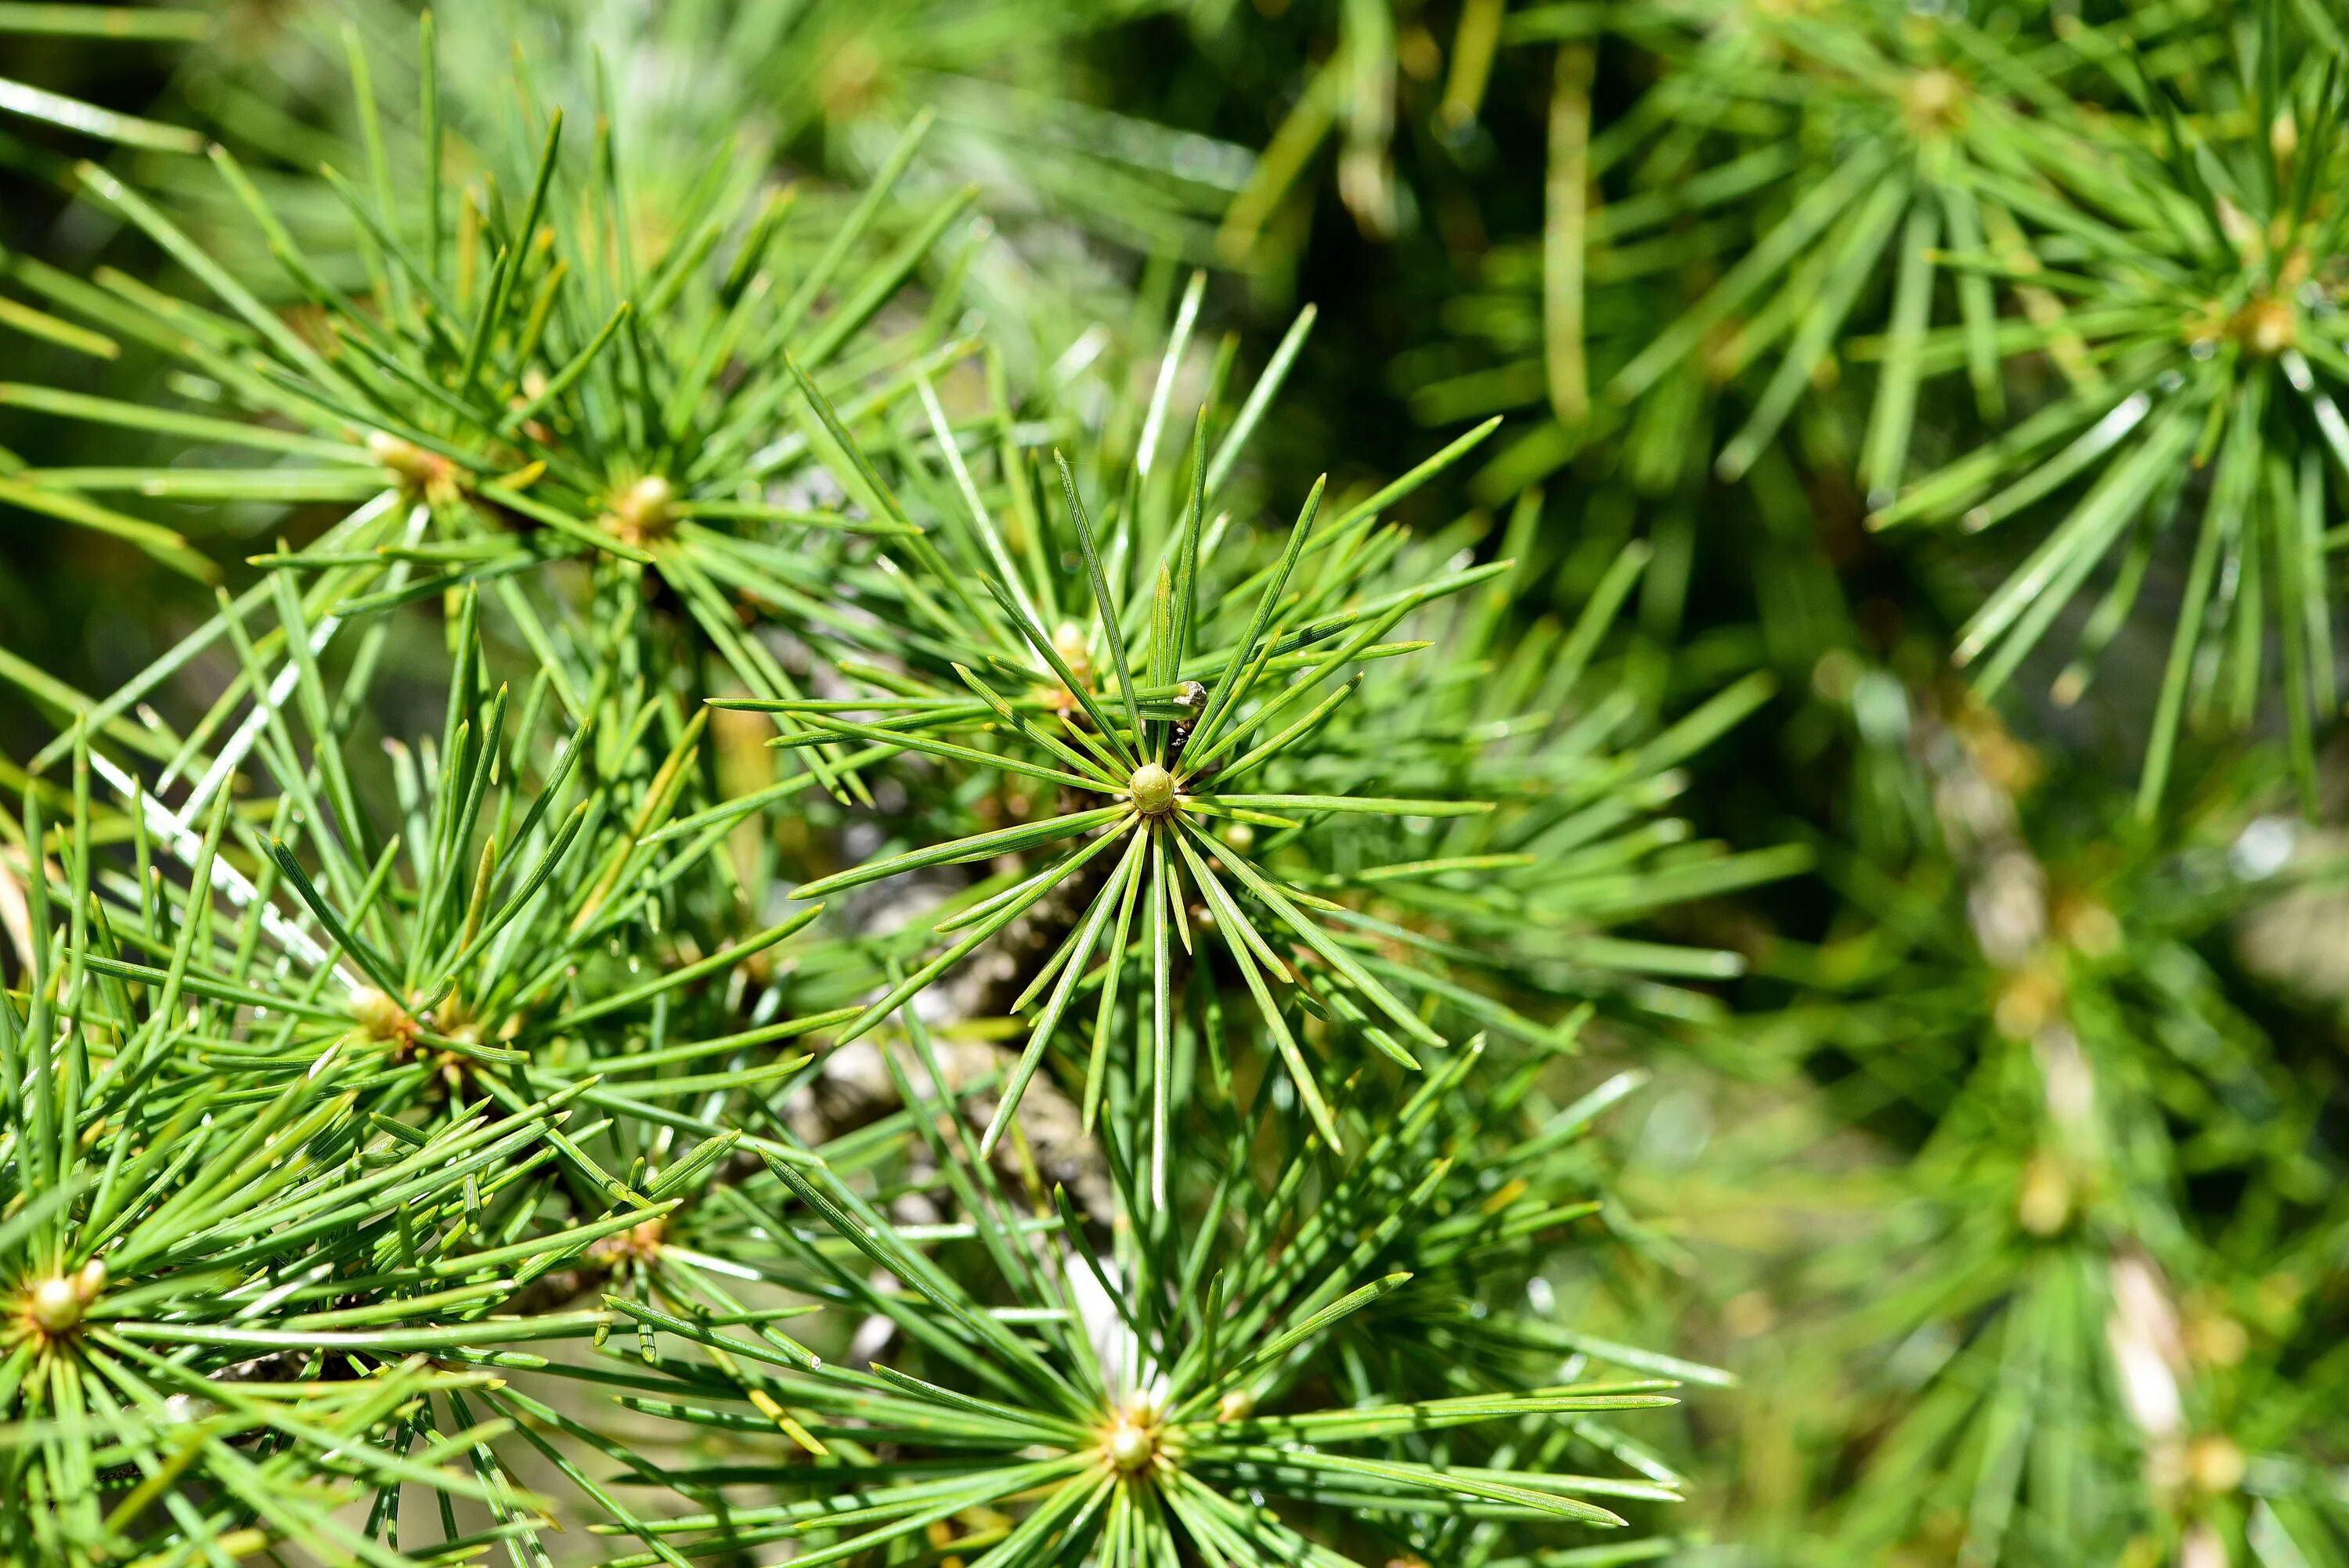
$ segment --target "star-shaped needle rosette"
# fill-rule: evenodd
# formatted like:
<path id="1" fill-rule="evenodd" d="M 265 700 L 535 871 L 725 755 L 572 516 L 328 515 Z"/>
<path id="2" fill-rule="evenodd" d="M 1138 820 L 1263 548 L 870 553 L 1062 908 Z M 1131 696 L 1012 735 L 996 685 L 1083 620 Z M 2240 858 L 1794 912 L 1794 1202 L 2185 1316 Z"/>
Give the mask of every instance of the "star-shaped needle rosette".
<path id="1" fill-rule="evenodd" d="M 719 1559 L 826 1532 L 802 1557 L 820 1565 L 869 1558 L 937 1525 L 966 1529 L 964 1558 L 1042 1568 L 1202 1562 L 1247 1568 L 1343 1568 L 1391 1560 L 1419 1519 L 1475 1519 L 1503 1551 L 1517 1528 L 1622 1530 L 1630 1521 L 1604 1503 L 1678 1501 L 1678 1490 L 1630 1475 L 1574 1473 L 1569 1456 L 1620 1414 L 1672 1406 L 1676 1378 L 1640 1373 L 1516 1386 L 1475 1373 L 1409 1403 L 1356 1389 L 1342 1339 L 1377 1312 L 1389 1346 L 1416 1346 L 1470 1314 L 1454 1284 L 1364 1266 L 1416 1229 L 1447 1238 L 1464 1229 L 1444 1201 L 1452 1161 L 1417 1159 L 1482 1044 L 1468 1040 L 1344 1161 L 1313 1164 L 1329 1181 L 1258 1186 L 1250 1162 L 1196 1159 L 1214 1191 L 1204 1218 L 1146 1212 L 1112 1152 L 1111 1215 L 1091 1223 L 1057 1187 L 1047 1209 L 1005 1184 L 949 1109 L 915 1090 L 912 1124 L 933 1159 L 949 1225 L 906 1225 L 842 1170 L 769 1160 L 773 1187 L 729 1188 L 764 1277 L 883 1333 L 841 1358 L 818 1360 L 770 1329 L 766 1314 L 652 1309 L 607 1296 L 646 1330 L 620 1403 L 636 1418 L 747 1432 L 792 1420 L 793 1452 L 750 1446 L 708 1468 L 690 1458 L 659 1478 L 711 1500 L 717 1475 L 773 1489 L 753 1505 L 589 1525 L 596 1534 L 636 1533 L 657 1551 L 616 1559 L 625 1568 Z M 976 1287 L 944 1266 L 941 1231 L 985 1262 Z M 1471 1186 L 1470 1225 L 1496 1227 L 1492 1195 Z M 1284 1129 L 1295 1170 L 1313 1139 Z M 911 1037 L 926 1069 L 936 1062 L 916 1025 Z"/>
<path id="2" fill-rule="evenodd" d="M 647 178 L 655 150 L 599 119 L 595 150 L 583 155 L 558 104 L 499 117 L 484 140 L 455 137 L 429 107 L 414 138 L 388 134 L 355 34 L 349 89 L 362 135 L 333 158 L 368 170 L 358 181 L 324 166 L 319 211 L 292 225 L 230 150 L 211 147 L 221 197 L 194 233 L 134 181 L 91 163 L 76 168 L 78 195 L 138 233 L 194 285 L 181 298 L 102 273 L 96 284 L 12 265 L 10 281 L 60 315 L 8 301 L 6 314 L 88 358 L 114 359 L 127 339 L 180 372 L 134 399 L 0 377 L 0 406 L 162 442 L 151 465 L 5 466 L 0 505 L 129 542 L 177 572 L 212 582 L 220 567 L 157 516 L 206 517 L 222 508 L 333 508 L 337 517 L 247 563 L 298 577 L 322 643 L 356 641 L 382 614 L 440 593 L 495 584 L 499 605 L 543 638 L 582 593 L 594 596 L 601 645 L 633 632 L 669 662 L 714 655 L 746 690 L 782 699 L 799 695 L 787 668 L 741 627 L 742 605 L 761 605 L 818 637 L 826 617 L 801 615 L 811 562 L 833 583 L 875 536 L 921 549 L 908 524 L 883 514 L 852 518 L 807 499 L 833 427 L 864 426 L 916 380 L 968 357 L 971 339 L 899 326 L 926 263 L 964 222 L 975 191 L 943 192 L 907 224 L 898 198 L 934 117 L 915 114 L 854 202 L 801 201 L 747 141 L 698 151 L 691 177 Z M 433 23 L 425 16 L 414 63 L 424 104 L 440 101 Z M 820 752 L 809 758 L 826 789 L 853 789 Z M 511 82 L 508 101 L 537 98 Z"/>
<path id="3" fill-rule="evenodd" d="M 2147 735 L 2137 808 L 2147 820 L 2158 810 L 2188 721 L 2248 730 L 2270 692 L 2281 696 L 2287 748 L 2304 809 L 2314 809 L 2322 729 L 2341 708 L 2334 655 L 2342 604 L 2324 518 L 2349 469 L 2349 229 L 2333 195 L 2349 146 L 2349 88 L 2331 51 L 2275 42 L 2258 71 L 2211 71 L 2212 83 L 2157 81 L 2134 48 L 2114 62 L 2144 83 L 2138 112 L 2065 139 L 2041 201 L 2045 233 L 1999 249 L 1991 275 L 2004 287 L 2068 301 L 2001 329 L 2004 353 L 2041 358 L 2063 370 L 2069 386 L 2000 431 L 1954 446 L 1945 465 L 1878 503 L 1870 528 L 1921 523 L 1973 534 L 1997 528 L 2037 535 L 1960 629 L 1952 655 L 1987 700 L 2067 637 L 2075 648 L 2049 687 L 2059 707 L 2078 703 L 2126 629 L 2144 626 L 2146 588 L 2158 583 L 2156 635 L 2168 644 Z"/>
<path id="4" fill-rule="evenodd" d="M 1406 1068 L 1418 1068 L 1410 1043 L 1440 1047 L 1446 1042 L 1327 930 L 1321 915 L 1337 909 L 1268 859 L 1237 848 L 1233 824 L 1288 830 L 1328 812 L 1452 817 L 1489 810 L 1482 801 L 1264 792 L 1248 788 L 1265 763 L 1299 751 L 1362 679 L 1340 673 L 1373 652 L 1404 609 L 1297 627 L 1317 595 L 1293 589 L 1311 539 L 1324 486 L 1317 481 L 1276 561 L 1262 570 L 1253 611 L 1237 640 L 1199 657 L 1192 650 L 1201 620 L 1202 511 L 1196 491 L 1160 569 L 1143 642 L 1132 649 L 1116 614 L 1099 539 L 1064 459 L 1062 484 L 1094 602 L 1090 640 L 1107 653 L 1107 667 L 1081 677 L 1052 634 L 999 582 L 985 584 L 1067 699 L 1039 704 L 1028 691 L 1005 692 L 966 665 L 956 670 L 984 707 L 977 720 L 955 713 L 925 727 L 863 723 L 825 712 L 805 716 L 811 732 L 777 738 L 779 747 L 847 738 L 1059 788 L 1050 814 L 860 865 L 800 886 L 793 897 L 811 898 L 921 870 L 1058 848 L 1050 863 L 953 914 L 937 928 L 955 939 L 843 1029 L 843 1041 L 869 1029 L 1057 889 L 1071 888 L 1067 932 L 1012 1009 L 1035 1009 L 1027 1042 L 983 1143 L 991 1151 L 1081 991 L 1097 989 L 1084 1099 L 1088 1124 L 1098 1110 L 1117 1004 L 1132 984 L 1147 987 L 1153 1193 L 1164 1193 L 1179 950 L 1199 962 L 1201 931 L 1216 934 L 1319 1131 L 1339 1147 L 1337 1120 L 1273 986 L 1334 987 L 1360 1004 L 1363 1038 Z"/>

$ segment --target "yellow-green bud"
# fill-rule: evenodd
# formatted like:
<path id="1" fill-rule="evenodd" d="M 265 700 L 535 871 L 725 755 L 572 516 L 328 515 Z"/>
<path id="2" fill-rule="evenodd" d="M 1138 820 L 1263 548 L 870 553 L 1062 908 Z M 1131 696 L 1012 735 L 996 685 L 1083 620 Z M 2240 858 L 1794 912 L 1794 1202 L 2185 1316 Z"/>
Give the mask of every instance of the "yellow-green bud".
<path id="1" fill-rule="evenodd" d="M 1142 1470 L 1153 1461 L 1156 1448 L 1155 1439 L 1147 1429 L 1122 1417 L 1112 1429 L 1108 1441 L 1108 1449 L 1112 1460 L 1120 1471 L 1130 1474 Z"/>
<path id="2" fill-rule="evenodd" d="M 1136 809 L 1146 815 L 1163 815 L 1172 810 L 1175 797 L 1175 784 L 1172 774 L 1162 765 L 1152 761 L 1134 770 L 1129 783 L 1131 798 Z"/>
<path id="3" fill-rule="evenodd" d="M 84 1302 L 72 1278 L 56 1277 L 39 1282 L 29 1296 L 28 1312 L 34 1323 L 44 1332 L 54 1335 L 67 1332 L 78 1325 L 82 1316 Z"/>

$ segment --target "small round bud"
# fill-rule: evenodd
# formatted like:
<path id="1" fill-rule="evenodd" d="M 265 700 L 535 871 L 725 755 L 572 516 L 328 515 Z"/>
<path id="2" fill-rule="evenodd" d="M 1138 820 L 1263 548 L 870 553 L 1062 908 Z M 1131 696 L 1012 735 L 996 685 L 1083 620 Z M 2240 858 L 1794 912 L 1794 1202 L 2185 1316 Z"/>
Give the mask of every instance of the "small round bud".
<path id="1" fill-rule="evenodd" d="M 34 1323 L 44 1332 L 54 1335 L 69 1331 L 81 1322 L 84 1303 L 72 1279 L 57 1277 L 39 1282 L 28 1298 L 28 1313 Z"/>
<path id="2" fill-rule="evenodd" d="M 2277 113 L 2270 127 L 2270 143 L 2273 156 L 2280 161 L 2289 160 L 2298 149 L 2300 142 L 2299 129 L 2293 114 L 2288 109 Z"/>
<path id="3" fill-rule="evenodd" d="M 405 1010 L 395 998 L 378 988 L 365 987 L 353 994 L 350 1004 L 353 1017 L 370 1038 L 378 1041 L 395 1038 L 409 1026 L 410 1021 Z"/>
<path id="4" fill-rule="evenodd" d="M 672 502 L 673 493 L 670 482 L 664 476 L 649 475 L 640 479 L 631 487 L 623 503 L 640 515 L 665 511 Z"/>
<path id="5" fill-rule="evenodd" d="M 455 493 L 453 469 L 448 459 L 403 438 L 380 430 L 369 433 L 367 443 L 370 455 L 376 462 L 396 474 L 404 491 L 437 496 Z"/>
<path id="6" fill-rule="evenodd" d="M 2221 1312 L 2195 1313 L 2185 1325 L 2189 1353 L 2199 1362 L 2209 1367 L 2231 1367 L 2240 1364 L 2250 1346 L 2250 1336 L 2241 1323 Z"/>
<path id="7" fill-rule="evenodd" d="M 2036 1237 L 2052 1237 L 2064 1230 L 2071 1219 L 2074 1197 L 2072 1183 L 2061 1162 L 2044 1152 L 2034 1154 L 2025 1166 L 2017 1187 L 2016 1217 L 2023 1229 Z"/>
<path id="8" fill-rule="evenodd" d="M 2234 1491 L 2243 1480 L 2247 1467 L 2244 1453 L 2232 1440 L 2223 1435 L 2209 1434 L 2196 1439 L 2189 1448 L 2187 1469 L 2194 1485 L 2207 1494 L 2219 1495 Z"/>
<path id="9" fill-rule="evenodd" d="M 1931 68 L 1917 73 L 1907 85 L 1904 105 L 1912 131 L 1920 135 L 1930 135 L 1952 129 L 1962 111 L 1967 91 L 1964 80 L 1946 69 Z"/>
<path id="10" fill-rule="evenodd" d="M 2237 320 L 2237 336 L 2251 352 L 2268 358 L 2278 356 L 2296 346 L 2298 331 L 2297 310 L 2290 298 L 2271 294 L 2261 297 L 2243 308 Z"/>
<path id="11" fill-rule="evenodd" d="M 1224 1394 L 1218 1403 L 1218 1419 L 1222 1421 L 1237 1421 L 1248 1419 L 1254 1414 L 1255 1399 L 1252 1391 L 1246 1388 L 1237 1388 Z"/>
<path id="12" fill-rule="evenodd" d="M 1112 1462 L 1120 1471 L 1129 1474 L 1140 1471 L 1151 1463 L 1155 1455 L 1156 1444 L 1151 1430 L 1123 1416 L 1112 1429 L 1107 1446 Z"/>
<path id="13" fill-rule="evenodd" d="M 1090 642 L 1086 630 L 1076 622 L 1061 622 L 1054 628 L 1051 637 L 1053 651 L 1081 681 L 1087 678 L 1091 672 L 1089 645 Z"/>
<path id="14" fill-rule="evenodd" d="M 1163 765 L 1154 762 L 1145 764 L 1132 774 L 1129 786 L 1131 797 L 1136 809 L 1146 815 L 1161 816 L 1172 810 L 1175 798 L 1175 783 L 1172 775 Z"/>
<path id="15" fill-rule="evenodd" d="M 423 449 L 398 437 L 379 430 L 369 433 L 367 443 L 370 455 L 380 464 L 394 470 L 404 479 L 419 483 L 429 476 L 429 468 Z"/>
<path id="16" fill-rule="evenodd" d="M 108 1278 L 108 1267 L 102 1260 L 95 1258 L 88 1261 L 76 1275 L 73 1282 L 77 1298 L 85 1306 L 94 1301 L 104 1290 Z"/>
<path id="17" fill-rule="evenodd" d="M 611 502 L 610 516 L 616 531 L 629 541 L 640 541 L 664 531 L 672 521 L 675 492 L 669 480 L 659 475 L 646 475 L 618 492 Z"/>

